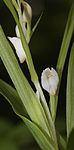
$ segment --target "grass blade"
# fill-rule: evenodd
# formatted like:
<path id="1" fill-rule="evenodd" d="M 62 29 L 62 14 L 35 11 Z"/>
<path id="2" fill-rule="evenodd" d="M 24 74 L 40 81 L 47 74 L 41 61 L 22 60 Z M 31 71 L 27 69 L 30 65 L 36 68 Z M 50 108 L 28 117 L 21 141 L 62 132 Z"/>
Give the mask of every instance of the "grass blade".
<path id="1" fill-rule="evenodd" d="M 15 114 L 26 115 L 27 115 L 27 113 L 23 104 L 16 90 L 8 84 L 0 79 L 0 94 L 2 94 L 7 100 L 11 105 L 14 111 L 15 112 L 17 113 Z"/>
<path id="2" fill-rule="evenodd" d="M 43 13 L 44 12 L 42 12 L 36 23 L 32 29 L 32 30 L 31 37 L 32 35 L 35 31 L 42 17 Z"/>
<path id="3" fill-rule="evenodd" d="M 67 150 L 73 150 L 74 146 L 74 129 L 73 129 L 70 134 L 67 145 Z"/>
<path id="4" fill-rule="evenodd" d="M 55 149 L 54 141 L 50 138 L 52 137 L 49 137 L 45 131 L 44 131 L 38 126 L 34 123 L 27 119 L 23 117 L 22 116 L 23 121 L 24 121 L 31 132 L 35 138 L 42 150 L 50 150 L 48 149 L 52 150 L 56 150 Z"/>
<path id="5" fill-rule="evenodd" d="M 71 131 L 74 127 L 74 43 L 73 43 L 70 56 L 69 64 L 68 69 L 67 84 L 67 91 L 66 95 L 67 93 L 66 97 L 67 95 L 66 106 L 66 115 L 67 121 L 66 119 L 67 131 L 67 136 L 68 138 Z"/>
<path id="6" fill-rule="evenodd" d="M 59 77 L 60 80 L 58 89 L 57 94 L 53 97 L 54 101 L 54 104 L 52 105 L 55 105 L 54 114 L 54 121 L 55 121 L 57 109 L 58 100 L 58 96 L 60 84 L 63 70 L 66 58 L 68 50 L 72 36 L 72 35 L 74 31 L 74 4 L 73 4 L 70 11 L 67 22 L 64 34 L 61 47 L 59 55 L 57 64 L 56 69 L 58 73 Z M 52 95 L 50 98 L 52 102 Z"/>
<path id="7" fill-rule="evenodd" d="M 59 74 L 59 75 L 61 79 L 62 72 L 64 67 L 65 61 L 67 54 L 71 39 L 74 29 L 74 4 L 73 4 L 70 11 L 67 22 L 65 30 L 63 39 L 61 47 L 59 56 L 57 64 L 57 70 Z"/>

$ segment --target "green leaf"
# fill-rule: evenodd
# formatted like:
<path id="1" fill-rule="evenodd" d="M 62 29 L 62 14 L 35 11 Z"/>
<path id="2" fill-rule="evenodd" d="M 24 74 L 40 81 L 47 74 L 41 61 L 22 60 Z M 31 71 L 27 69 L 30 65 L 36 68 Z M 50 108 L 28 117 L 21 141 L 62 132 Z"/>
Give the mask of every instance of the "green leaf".
<path id="1" fill-rule="evenodd" d="M 64 35 L 62 42 L 62 43 L 59 56 L 57 64 L 57 70 L 59 74 L 60 80 L 61 78 L 61 77 L 64 66 L 67 54 L 70 43 L 74 29 L 74 4 L 73 4 L 70 11 L 67 22 L 65 30 Z"/>
<path id="2" fill-rule="evenodd" d="M 32 120 L 40 125 L 48 132 L 48 129 L 46 123 L 46 119 L 44 111 L 36 95 L 32 89 L 30 85 L 24 75 L 20 67 L 19 66 L 19 65 L 15 56 L 11 47 L 10 46 L 9 42 L 7 40 L 1 27 L 0 28 L 0 56 L 8 72 L 15 87 L 22 101 L 22 102 L 28 113 L 28 114 Z"/>
<path id="3" fill-rule="evenodd" d="M 67 145 L 65 140 L 64 139 L 59 133 L 57 130 L 57 136 L 59 148 L 61 150 L 66 150 L 66 145 Z"/>
<path id="4" fill-rule="evenodd" d="M 41 127 L 34 123 L 24 117 L 22 117 L 23 121 L 24 121 L 31 132 L 34 136 L 35 138 L 42 150 L 50 150 L 48 149 L 53 150 L 55 150 L 55 146 L 54 141 L 51 139 L 52 138 L 48 136 L 48 135 Z"/>
<path id="5" fill-rule="evenodd" d="M 59 79 L 59 84 L 58 88 L 57 93 L 54 97 L 55 101 L 55 108 L 54 117 L 55 115 L 54 119 L 55 121 L 56 116 L 58 101 L 58 97 L 59 89 L 61 81 L 62 74 L 65 62 L 68 51 L 68 50 L 72 36 L 72 35 L 74 31 L 74 4 L 73 4 L 69 13 L 69 14 L 66 26 L 63 38 L 60 51 L 57 64 L 56 69 L 58 73 L 59 77 L 60 81 Z"/>
<path id="6" fill-rule="evenodd" d="M 74 127 L 74 43 L 73 43 L 70 56 L 69 64 L 68 69 L 67 84 L 67 93 L 66 97 L 67 95 L 66 106 L 66 117 L 67 131 L 67 136 L 69 137 L 70 132 L 71 132 Z"/>
<path id="7" fill-rule="evenodd" d="M 66 150 L 66 143 L 64 139 L 63 140 L 62 136 L 59 136 L 59 146 L 60 150 Z"/>
<path id="8" fill-rule="evenodd" d="M 67 145 L 67 150 L 73 150 L 74 148 L 74 129 L 73 129 L 70 134 Z"/>
<path id="9" fill-rule="evenodd" d="M 19 110 L 17 105 L 19 104 L 18 101 L 19 99 L 20 100 L 19 96 L 18 95 L 18 94 L 15 93 L 17 93 L 11 86 L 4 82 L 5 81 L 0 80 L 0 84 L 1 92 L 2 92 L 4 97 L 9 101 L 13 108 L 15 108 L 15 111 L 19 113 L 18 114 L 24 121 L 28 127 L 29 129 L 32 133 L 38 142 L 38 143 L 43 150 L 45 148 L 47 150 L 51 147 L 51 150 L 54 150 L 53 146 L 53 142 L 54 143 L 50 137 L 47 139 L 48 136 L 46 132 L 45 131 L 41 131 L 38 126 L 34 124 L 30 121 L 24 117 L 22 116 L 24 112 L 20 113 L 21 112 L 20 108 L 21 108 L 21 104 L 20 106 Z M 19 132 L 19 128 L 20 127 L 16 128 L 16 132 L 15 133 L 13 128 L 12 131 L 12 135 L 11 132 L 9 135 L 8 133 L 8 138 L 13 139 L 15 134 L 15 138 L 17 138 L 17 134 L 19 134 L 18 130 Z M 23 130 L 23 133 L 25 134 L 25 130 L 21 129 Z M 18 97 L 18 100 L 16 99 L 16 96 Z M 17 96 L 12 95 L 15 94 L 16 94 L 16 95 Z M 15 102 L 14 103 L 14 99 L 15 97 Z M 27 135 L 27 131 L 26 133 L 26 137 Z M 31 136 L 29 139 L 30 141 Z M 17 102 L 16 104 L 16 100 Z M 22 135 L 24 136 L 25 136 L 25 135 Z M 19 135 L 18 136 L 19 138 Z M 20 144 L 20 141 L 19 142 Z"/>
<path id="10" fill-rule="evenodd" d="M 11 103 L 11 105 L 13 109 L 16 114 L 19 114 L 25 116 L 23 115 L 27 115 L 27 113 L 23 104 L 16 90 L 8 84 L 0 79 L 0 94 L 1 94 L 6 98 L 9 103 Z"/>
<path id="11" fill-rule="evenodd" d="M 19 143 L 23 143 L 24 140 L 25 145 L 26 144 L 29 144 L 30 142 L 34 142 L 34 140 L 31 134 L 32 133 L 38 143 L 42 149 L 45 148 L 45 150 L 49 150 L 47 149 L 51 147 L 51 150 L 53 150 L 55 146 L 54 145 L 54 141 L 52 141 L 52 139 L 48 136 L 46 132 L 44 131 L 38 126 L 34 123 L 32 122 L 28 119 L 24 117 L 20 116 L 22 118 L 26 125 L 29 129 L 31 133 L 28 133 L 27 129 L 28 130 L 24 125 L 22 127 L 22 124 L 16 128 L 12 130 L 12 135 L 10 132 L 10 139 L 12 139 L 16 140 L 16 138 L 19 145 Z M 21 141 L 22 139 L 23 141 Z M 21 135 L 22 134 L 24 135 Z"/>
<path id="12" fill-rule="evenodd" d="M 32 29 L 31 35 L 32 37 L 32 35 L 35 31 L 42 17 L 43 13 L 44 12 L 42 12 L 36 23 Z"/>

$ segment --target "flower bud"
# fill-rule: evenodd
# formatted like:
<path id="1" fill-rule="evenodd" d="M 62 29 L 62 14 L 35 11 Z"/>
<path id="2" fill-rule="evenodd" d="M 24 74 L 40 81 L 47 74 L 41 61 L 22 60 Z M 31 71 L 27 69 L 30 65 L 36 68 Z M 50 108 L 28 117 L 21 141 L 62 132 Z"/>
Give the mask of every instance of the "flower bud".
<path id="1" fill-rule="evenodd" d="M 21 3 L 23 7 L 23 21 L 26 22 L 31 23 L 32 17 L 32 10 L 31 6 L 26 2 L 24 1 Z"/>
<path id="2" fill-rule="evenodd" d="M 49 68 L 45 68 L 47 69 L 43 70 L 41 77 L 41 79 L 42 87 L 51 95 L 55 95 L 56 93 L 59 81 L 59 78 L 57 73 L 52 67 L 51 70 Z"/>
<path id="3" fill-rule="evenodd" d="M 31 27 L 32 13 L 32 9 L 28 3 L 24 1 L 24 2 L 21 3 L 23 7 L 22 20 L 23 18 L 23 29 L 24 33 L 27 43 L 29 43 L 31 36 Z"/>

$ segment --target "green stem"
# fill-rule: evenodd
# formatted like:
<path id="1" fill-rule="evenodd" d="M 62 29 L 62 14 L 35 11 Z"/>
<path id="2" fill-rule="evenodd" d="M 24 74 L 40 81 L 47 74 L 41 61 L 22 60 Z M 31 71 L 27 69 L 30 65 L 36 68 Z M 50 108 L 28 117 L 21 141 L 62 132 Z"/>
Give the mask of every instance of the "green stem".
<path id="1" fill-rule="evenodd" d="M 55 96 L 50 95 L 50 107 L 51 115 L 54 122 L 55 120 L 55 105 L 56 101 L 55 100 Z"/>
<path id="2" fill-rule="evenodd" d="M 16 10 L 18 11 L 18 5 L 16 1 L 14 0 L 12 0 L 12 2 Z"/>
<path id="3" fill-rule="evenodd" d="M 57 144 L 58 146 L 57 141 L 56 133 L 54 123 L 51 116 L 49 109 L 44 96 L 43 92 L 39 83 L 37 83 L 36 86 L 37 89 L 40 94 L 41 99 L 41 103 L 43 108 L 45 112 L 46 117 L 48 121 L 48 124 L 47 124 L 49 132 L 50 132 L 52 139 L 55 139 L 56 148 L 57 146 L 58 148 Z M 52 135 L 52 133 L 53 133 L 53 134 Z"/>
<path id="4" fill-rule="evenodd" d="M 57 107 L 57 103 L 58 95 L 57 94 L 55 95 L 50 95 L 50 102 L 49 100 L 50 104 L 49 103 L 50 107 L 51 115 L 52 116 L 53 122 L 55 122 L 56 116 Z"/>

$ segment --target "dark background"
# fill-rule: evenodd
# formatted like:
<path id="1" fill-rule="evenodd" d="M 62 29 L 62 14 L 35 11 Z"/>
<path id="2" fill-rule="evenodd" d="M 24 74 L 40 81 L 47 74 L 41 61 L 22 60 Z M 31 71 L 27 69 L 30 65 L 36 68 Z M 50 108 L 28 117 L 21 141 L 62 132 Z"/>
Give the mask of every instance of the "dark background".
<path id="1" fill-rule="evenodd" d="M 64 31 L 66 24 L 69 11 L 72 4 L 72 0 L 71 1 L 67 0 L 27 0 L 30 4 L 32 6 L 33 12 L 32 27 L 34 23 L 35 23 L 42 11 L 44 12 L 41 20 L 30 42 L 30 47 L 33 60 L 40 81 L 41 73 L 46 67 L 53 67 L 55 68 L 57 61 L 62 40 Z M 14 36 L 15 34 L 14 27 L 15 29 L 15 23 L 13 18 L 11 14 L 7 8 L 4 4 L 2 0 L 0 0 L 0 23 L 2 26 L 7 37 L 8 36 Z M 65 123 L 64 121 L 65 119 L 65 109 L 66 93 L 65 95 L 66 89 L 66 83 L 67 69 L 69 56 L 69 52 L 67 57 L 66 62 L 63 73 L 60 91 L 59 96 L 59 100 L 57 117 L 61 119 L 64 123 L 64 127 L 65 127 Z M 20 121 L 19 117 L 15 115 L 9 103 L 0 95 L 0 118 L 4 118 L 9 120 L 15 124 Z M 13 85 L 7 72 L 1 60 L 0 61 L 0 78 L 4 80 L 13 86 Z M 22 65 L 20 65 L 25 75 L 27 76 L 28 80 L 30 80 L 30 76 L 26 65 L 24 62 Z M 45 91 L 45 95 L 48 100 L 48 95 Z"/>

